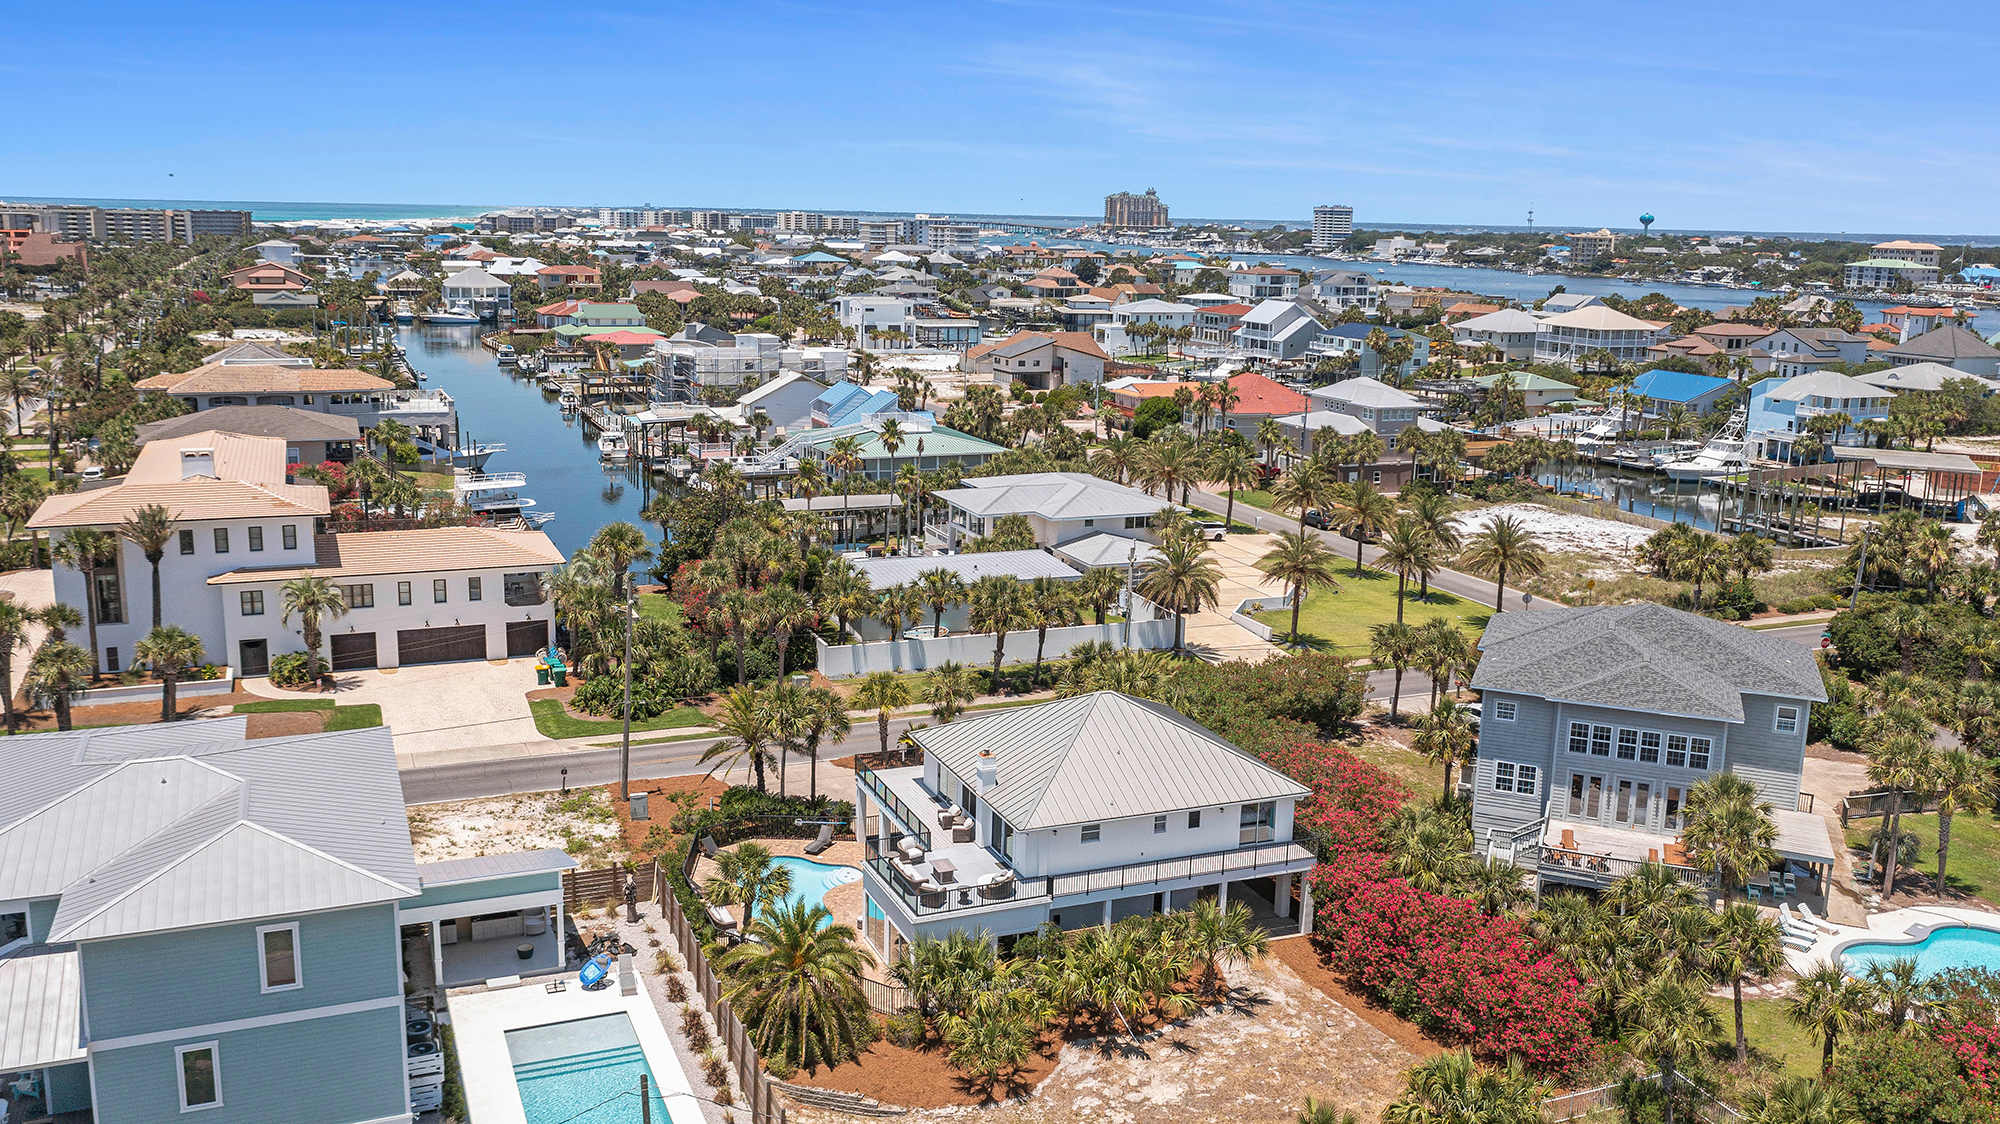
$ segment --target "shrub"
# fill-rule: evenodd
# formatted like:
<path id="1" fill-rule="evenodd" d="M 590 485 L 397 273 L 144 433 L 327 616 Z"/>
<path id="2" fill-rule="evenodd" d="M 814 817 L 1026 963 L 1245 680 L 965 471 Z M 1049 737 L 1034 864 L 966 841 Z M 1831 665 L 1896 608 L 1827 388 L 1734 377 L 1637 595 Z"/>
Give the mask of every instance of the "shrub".
<path id="1" fill-rule="evenodd" d="M 907 1011 L 890 1015 L 884 1021 L 885 1038 L 898 1047 L 913 1048 L 921 1044 L 927 1033 L 925 1021 L 919 1012 Z"/>
<path id="2" fill-rule="evenodd" d="M 667 999 L 673 1003 L 683 1003 L 687 1001 L 688 993 L 683 979 L 678 973 L 666 976 L 665 991 Z"/>
<path id="3" fill-rule="evenodd" d="M 598 716 L 619 716 L 623 714 L 624 688 L 622 675 L 604 675 L 589 679 L 577 687 L 571 701 L 576 709 Z M 679 702 L 679 695 L 671 696 L 657 684 L 635 677 L 632 686 L 632 717 L 636 720 L 648 719 L 672 709 Z"/>
<path id="4" fill-rule="evenodd" d="M 728 1064 L 721 1056 L 711 1049 L 703 1055 L 702 1062 L 704 1078 L 708 1084 L 717 1089 L 726 1089 L 730 1083 L 730 1074 Z"/>
<path id="5" fill-rule="evenodd" d="M 1845 1095 L 1859 1119 L 1870 1124 L 1961 1124 L 1989 1118 L 1983 1106 L 1967 1096 L 1967 1085 L 1961 1076 L 1960 1059 L 1950 1044 L 1925 1036 L 1905 1036 L 1883 1028 L 1843 1042 L 1829 1079 L 1834 1088 Z"/>
<path id="6" fill-rule="evenodd" d="M 1723 619 L 1740 621 L 1746 620 L 1767 606 L 1756 596 L 1754 588 L 1748 580 L 1741 579 L 1718 590 L 1710 605 L 1712 614 Z"/>
<path id="7" fill-rule="evenodd" d="M 314 680 L 311 662 L 306 653 L 283 653 L 270 659 L 269 678 L 273 685 L 282 688 L 295 688 L 309 686 Z"/>
<path id="8" fill-rule="evenodd" d="M 683 1009 L 681 1021 L 681 1030 L 690 1048 L 697 1051 L 708 1049 L 712 1041 L 703 1013 L 698 1007 L 688 1006 Z"/>

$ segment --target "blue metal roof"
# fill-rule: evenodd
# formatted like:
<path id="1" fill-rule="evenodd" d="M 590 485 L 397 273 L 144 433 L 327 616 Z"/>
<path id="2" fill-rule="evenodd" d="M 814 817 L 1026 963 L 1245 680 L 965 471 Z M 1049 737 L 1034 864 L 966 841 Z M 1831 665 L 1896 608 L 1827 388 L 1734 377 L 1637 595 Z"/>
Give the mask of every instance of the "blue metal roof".
<path id="1" fill-rule="evenodd" d="M 1730 385 L 1730 380 L 1718 377 L 1659 368 L 1642 372 L 1633 382 L 1633 392 L 1644 397 L 1669 402 L 1686 403 Z"/>

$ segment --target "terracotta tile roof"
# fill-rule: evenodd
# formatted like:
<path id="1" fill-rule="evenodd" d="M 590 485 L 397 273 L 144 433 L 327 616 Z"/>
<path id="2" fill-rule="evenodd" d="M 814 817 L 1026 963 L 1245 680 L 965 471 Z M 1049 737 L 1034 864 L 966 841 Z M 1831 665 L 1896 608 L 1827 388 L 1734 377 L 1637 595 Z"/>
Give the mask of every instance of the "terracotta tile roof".
<path id="1" fill-rule="evenodd" d="M 324 486 L 285 483 L 286 443 L 282 438 L 258 437 L 209 430 L 143 445 L 131 471 L 117 484 L 47 498 L 28 523 L 37 529 L 119 525 L 142 507 L 158 504 L 182 520 L 326 515 L 330 507 Z M 207 451 L 212 463 L 208 474 L 184 477 L 183 451 Z"/>
<path id="2" fill-rule="evenodd" d="M 1883 309 L 1882 315 L 1887 316 L 1893 315 L 1948 318 L 1953 317 L 1956 313 L 1954 309 L 1947 307 L 1895 306 Z"/>
<path id="3" fill-rule="evenodd" d="M 539 316 L 567 316 L 575 314 L 578 310 L 582 302 L 574 299 L 569 299 L 555 302 L 536 308 L 535 313 Z"/>
<path id="4" fill-rule="evenodd" d="M 1241 303 L 1227 303 L 1208 306 L 1198 309 L 1198 315 L 1211 314 L 1232 318 L 1239 318 L 1254 310 L 1252 305 Z"/>
<path id="5" fill-rule="evenodd" d="M 600 271 L 594 267 L 583 265 L 548 265 L 537 270 L 538 275 L 584 277 L 597 277 Z"/>
<path id="6" fill-rule="evenodd" d="M 1004 339 L 976 345 L 967 351 L 968 360 L 979 358 L 993 351 L 1009 348 L 1017 344 L 1041 340 L 1049 341 L 1062 348 L 1100 359 L 1109 358 L 1088 332 L 1052 332 L 1021 331 Z"/>
<path id="7" fill-rule="evenodd" d="M 638 345 L 650 344 L 665 337 L 657 332 L 626 329 L 604 332 L 593 333 L 582 338 L 591 344 Z"/>
<path id="8" fill-rule="evenodd" d="M 1238 396 L 1238 401 L 1229 411 L 1231 415 L 1274 415 L 1305 412 L 1309 407 L 1308 396 L 1285 387 L 1266 376 L 1256 372 L 1240 372 L 1227 380 Z"/>
<path id="9" fill-rule="evenodd" d="M 255 364 L 209 364 L 184 372 L 159 374 L 140 381 L 135 386 L 142 390 L 155 390 L 178 394 L 293 393 L 323 393 L 385 391 L 393 389 L 393 383 L 360 370 L 310 368 Z"/>
<path id="10" fill-rule="evenodd" d="M 316 563 L 309 567 L 273 567 L 234 570 L 210 577 L 207 584 L 223 585 L 290 580 L 301 576 L 319 576 L 333 579 L 390 574 L 551 566 L 563 563 L 564 557 L 543 531 L 508 531 L 479 527 L 445 527 L 420 529 L 326 534 L 315 536 Z"/>

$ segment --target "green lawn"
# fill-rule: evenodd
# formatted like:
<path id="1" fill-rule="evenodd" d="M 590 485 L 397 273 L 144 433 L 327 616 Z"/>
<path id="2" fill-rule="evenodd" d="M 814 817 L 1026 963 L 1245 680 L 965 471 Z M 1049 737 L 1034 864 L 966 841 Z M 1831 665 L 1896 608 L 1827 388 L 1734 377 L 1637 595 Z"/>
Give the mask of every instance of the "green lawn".
<path id="1" fill-rule="evenodd" d="M 1443 769 L 1415 751 L 1388 741 L 1366 741 L 1359 744 L 1346 746 L 1361 760 L 1382 769 L 1399 781 L 1409 790 L 1413 801 L 1420 804 L 1429 802 L 1440 794 L 1443 788 Z"/>
<path id="2" fill-rule="evenodd" d="M 538 731 L 547 737 L 560 740 L 580 737 L 618 735 L 623 727 L 619 720 L 580 719 L 568 713 L 560 701 L 553 699 L 530 700 L 531 711 Z M 633 731 L 656 731 L 709 724 L 710 718 L 697 708 L 680 707 L 650 719 L 636 720 L 632 723 Z"/>
<path id="3" fill-rule="evenodd" d="M 1397 579 L 1391 574 L 1366 566 L 1358 577 L 1350 560 L 1338 568 L 1338 589 L 1309 592 L 1300 616 L 1300 630 L 1307 646 L 1330 647 L 1346 657 L 1367 658 L 1370 625 L 1396 620 Z M 1427 600 L 1418 598 L 1419 583 L 1411 582 L 1405 604 L 1404 621 L 1414 627 L 1436 618 L 1455 620 L 1464 631 L 1476 638 L 1491 615 L 1490 608 L 1433 588 Z M 1290 629 L 1290 610 L 1284 609 L 1257 614 L 1256 619 L 1277 631 L 1281 641 Z"/>
<path id="4" fill-rule="evenodd" d="M 1817 1077 L 1820 1071 L 1821 1051 L 1820 1044 L 1810 1031 L 1793 1025 L 1786 1017 L 1786 1000 L 1746 997 L 1744 1004 L 1746 1037 L 1755 1060 L 1760 1056 L 1780 1067 L 1783 1075 Z M 1734 1025 L 1731 1001 L 1727 997 L 1712 1000 L 1723 1023 L 1726 1038 L 1733 1051 Z"/>
<path id="5" fill-rule="evenodd" d="M 662 621 L 671 624 L 679 624 L 682 619 L 682 607 L 670 595 L 658 593 L 640 594 L 638 599 L 639 615 L 641 619 Z"/>
<path id="6" fill-rule="evenodd" d="M 2000 903 L 2000 820 L 1991 815 L 1960 812 L 1953 817 L 1948 876 L 1951 890 Z M 1916 866 L 1934 881 L 1936 873 L 1935 845 L 1939 818 L 1934 814 L 1903 816 L 1902 830 L 1917 836 L 1921 843 Z M 1879 819 L 1854 820 L 1848 832 L 1848 842 L 1854 847 L 1865 848 L 1869 837 L 1883 822 Z"/>
<path id="7" fill-rule="evenodd" d="M 334 700 L 316 699 L 274 700 L 236 704 L 231 712 L 239 714 L 331 711 L 323 729 L 329 732 L 367 728 L 382 725 L 382 718 L 379 704 L 337 704 Z"/>

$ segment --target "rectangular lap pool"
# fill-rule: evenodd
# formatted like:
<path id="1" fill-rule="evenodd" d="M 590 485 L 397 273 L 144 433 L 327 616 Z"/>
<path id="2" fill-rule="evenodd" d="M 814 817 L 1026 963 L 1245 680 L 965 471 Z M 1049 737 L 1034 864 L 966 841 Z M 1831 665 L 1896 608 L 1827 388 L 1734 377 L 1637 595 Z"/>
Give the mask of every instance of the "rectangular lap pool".
<path id="1" fill-rule="evenodd" d="M 508 1031 L 504 1034 L 527 1124 L 638 1124 L 643 1119 L 638 1091 L 640 1074 L 648 1076 L 655 1122 L 670 1119 L 629 1017 L 622 1012 L 589 1018 Z"/>

